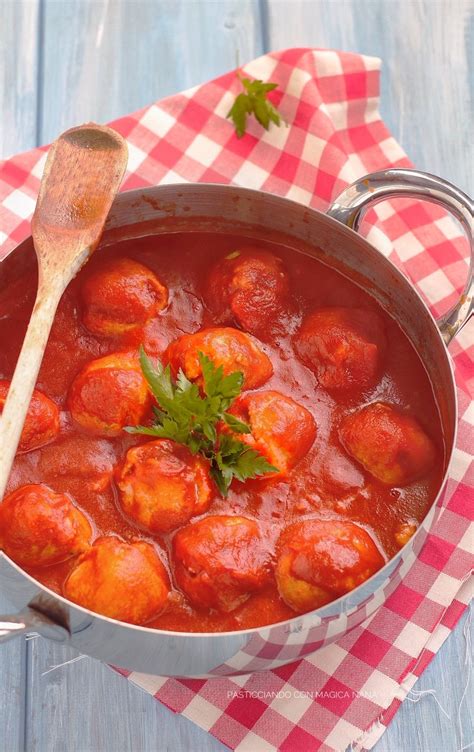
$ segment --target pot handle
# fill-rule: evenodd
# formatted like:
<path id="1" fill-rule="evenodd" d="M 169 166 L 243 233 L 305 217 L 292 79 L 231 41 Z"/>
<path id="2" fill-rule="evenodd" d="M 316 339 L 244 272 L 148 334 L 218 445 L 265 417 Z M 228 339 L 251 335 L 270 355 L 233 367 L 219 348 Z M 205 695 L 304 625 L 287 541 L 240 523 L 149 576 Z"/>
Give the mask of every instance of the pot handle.
<path id="1" fill-rule="evenodd" d="M 50 617 L 35 609 L 27 606 L 24 610 L 14 615 L 0 615 L 0 644 L 16 637 L 24 635 L 31 632 L 39 633 L 40 635 L 57 642 L 66 642 L 69 637 L 69 632 L 67 628 L 54 621 Z"/>
<path id="2" fill-rule="evenodd" d="M 466 194 L 447 181 L 433 175 L 415 170 L 396 168 L 369 174 L 359 179 L 342 192 L 331 205 L 327 214 L 357 232 L 362 218 L 368 208 L 381 201 L 400 196 L 420 199 L 438 204 L 451 213 L 460 223 L 466 233 L 470 246 L 470 263 L 467 282 L 463 291 L 454 306 L 437 321 L 444 340 L 447 345 L 473 314 L 473 226 L 474 204 Z"/>

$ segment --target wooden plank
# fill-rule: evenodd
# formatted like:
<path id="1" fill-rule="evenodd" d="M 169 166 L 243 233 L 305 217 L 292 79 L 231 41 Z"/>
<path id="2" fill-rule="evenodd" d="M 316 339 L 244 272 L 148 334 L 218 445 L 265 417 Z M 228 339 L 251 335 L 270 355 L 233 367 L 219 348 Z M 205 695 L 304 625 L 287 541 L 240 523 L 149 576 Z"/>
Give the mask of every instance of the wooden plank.
<path id="1" fill-rule="evenodd" d="M 1 19 L 0 38 L 0 159 L 35 146 L 36 140 L 38 86 L 38 54 L 39 0 L 0 0 L 0 15 Z M 0 650 L 0 749 L 6 752 L 16 752 L 24 748 L 24 711 L 26 668 L 26 646 L 24 640 L 18 639 L 3 645 Z M 11 609 L 0 591 L 0 613 L 8 613 Z"/>
<path id="2" fill-rule="evenodd" d="M 36 120 L 38 93 L 38 46 L 39 0 L 0 0 L 0 16 L 1 20 L 0 41 L 0 159 L 33 147 L 36 142 Z"/>
<path id="3" fill-rule="evenodd" d="M 0 646 L 0 751 L 5 752 L 19 752 L 23 750 L 24 740 L 24 711 L 26 664 L 26 648 L 24 639 L 19 638 Z M 0 591 L 0 614 L 6 614 L 14 611 Z"/>
<path id="4" fill-rule="evenodd" d="M 177 715 L 104 665 L 88 657 L 81 656 L 73 649 L 45 643 L 41 638 L 29 642 L 30 664 L 30 699 L 25 751 L 30 752 L 166 752 L 216 752 L 224 748 L 221 744 L 185 718 Z"/>
<path id="5" fill-rule="evenodd" d="M 272 49 L 294 46 L 332 48 L 378 56 L 382 58 L 381 114 L 385 121 L 417 167 L 441 175 L 472 193 L 472 154 L 469 109 L 470 96 L 469 63 L 473 40 L 469 25 L 473 7 L 469 0 L 457 0 L 455 7 L 447 0 L 404 0 L 400 2 L 372 0 L 316 0 L 297 2 L 290 0 L 267 0 L 267 38 Z M 406 700 L 375 749 L 379 752 L 404 752 L 429 749 L 435 752 L 453 752 L 460 747 L 456 720 L 460 701 L 467 677 L 464 659 L 466 646 L 460 623 L 415 686 L 416 691 L 435 690 L 436 696 L 452 718 L 451 722 L 443 715 L 432 695 L 425 695 L 417 702 Z M 461 711 L 461 720 L 466 744 L 472 740 L 472 721 L 465 701 Z M 472 699 L 472 684 L 468 696 Z M 453 131 L 453 117 L 457 125 Z"/>
<path id="6" fill-rule="evenodd" d="M 268 0 L 267 9 L 269 46 L 273 49 L 296 46 L 324 47 L 358 52 L 381 57 L 383 61 L 382 75 L 381 112 L 385 121 L 417 167 L 445 177 L 471 194 L 473 187 L 472 117 L 469 107 L 472 93 L 470 79 L 472 56 L 472 32 L 473 6 L 471 0 L 417 0 L 314 0 L 308 1 Z"/>
<path id="7" fill-rule="evenodd" d="M 39 142 L 48 142 L 59 132 L 76 123 L 92 119 L 102 122 L 130 112 L 159 98 L 199 83 L 262 53 L 257 2 L 226 0 L 222 2 L 147 2 L 62 1 L 45 0 L 44 9 L 42 59 L 42 94 Z M 28 691 L 25 747 L 30 752 L 82 751 L 121 752 L 144 750 L 172 750 L 179 752 L 222 749 L 222 745 L 184 718 L 177 716 L 98 662 L 86 657 L 50 672 L 51 668 L 78 656 L 75 651 L 37 639 L 28 644 Z"/>
<path id="8" fill-rule="evenodd" d="M 0 0 L 0 113 L 0 158 L 31 148 L 36 144 L 37 126 L 38 80 L 39 0 Z M 0 653 L 0 750 L 7 752 L 16 752 L 23 749 L 25 720 L 26 644 L 24 639 L 18 639 L 1 646 Z M 0 591 L 0 613 L 8 613 L 12 609 Z"/>
<path id="9" fill-rule="evenodd" d="M 157 99 L 194 85 L 234 67 L 238 61 L 248 60 L 261 53 L 260 34 L 256 0 L 225 0 L 221 2 L 194 2 L 190 0 L 136 0 L 132 2 L 97 0 L 64 0 L 60 2 L 46 0 L 44 15 L 43 71 L 40 140 L 47 143 L 66 127 L 92 119 L 103 122 L 135 110 Z"/>

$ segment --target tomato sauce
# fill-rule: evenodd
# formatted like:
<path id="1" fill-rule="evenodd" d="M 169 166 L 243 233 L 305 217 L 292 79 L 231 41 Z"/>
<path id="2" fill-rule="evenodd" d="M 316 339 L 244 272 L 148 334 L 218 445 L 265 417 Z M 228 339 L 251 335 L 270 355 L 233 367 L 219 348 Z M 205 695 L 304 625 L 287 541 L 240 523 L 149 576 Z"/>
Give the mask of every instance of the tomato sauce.
<path id="1" fill-rule="evenodd" d="M 309 410 L 317 423 L 317 438 L 305 458 L 285 476 L 233 484 L 226 500 L 216 490 L 208 514 L 235 514 L 257 519 L 265 539 L 273 547 L 282 529 L 290 523 L 314 516 L 354 521 L 371 535 L 386 561 L 400 549 L 395 536 L 401 525 L 422 522 L 440 487 L 444 465 L 441 426 L 431 384 L 420 359 L 404 332 L 370 295 L 345 276 L 314 259 L 283 246 L 259 241 L 258 245 L 281 257 L 290 276 L 292 304 L 285 323 L 285 334 L 262 343 L 261 348 L 272 360 L 274 374 L 262 389 L 281 391 Z M 67 492 L 92 522 L 95 536 L 114 534 L 129 542 L 141 538 L 161 549 L 163 561 L 168 562 L 171 535 L 151 536 L 123 516 L 117 501 L 117 492 L 110 474 L 128 448 L 148 439 L 123 433 L 117 438 L 93 438 L 72 423 L 65 401 L 73 377 L 92 359 L 136 347 L 142 339 L 150 352 L 161 353 L 174 338 L 216 323 L 202 299 L 203 282 L 210 266 L 224 255 L 252 241 L 247 238 L 215 234 L 183 233 L 123 242 L 111 248 L 99 250 L 66 291 L 60 303 L 36 387 L 56 403 L 61 412 L 60 435 L 46 447 L 17 456 L 7 490 L 12 491 L 26 483 L 45 483 L 57 492 Z M 291 340 L 306 314 L 321 306 L 348 306 L 376 310 L 384 322 L 388 344 L 382 376 L 374 386 L 356 394 L 348 392 L 334 396 L 320 386 L 313 372 L 296 357 Z M 336 432 L 341 418 L 356 407 L 378 400 L 409 410 L 436 444 L 438 456 L 433 469 L 421 480 L 400 488 L 390 488 L 375 479 L 344 451 Z M 153 270 L 169 289 L 169 304 L 145 329 L 135 341 L 109 336 L 94 336 L 83 326 L 79 292 L 85 280 L 107 256 L 130 257 Z M 281 599 L 273 584 L 228 614 L 195 609 L 175 586 L 172 591 L 167 609 L 147 626 L 182 631 L 222 631 L 248 628 L 280 621 L 296 615 Z M 34 300 L 36 276 L 33 272 L 0 293 L 0 378 L 11 378 Z M 30 574 L 58 593 L 74 563 L 74 558 L 59 565 L 29 569 Z"/>

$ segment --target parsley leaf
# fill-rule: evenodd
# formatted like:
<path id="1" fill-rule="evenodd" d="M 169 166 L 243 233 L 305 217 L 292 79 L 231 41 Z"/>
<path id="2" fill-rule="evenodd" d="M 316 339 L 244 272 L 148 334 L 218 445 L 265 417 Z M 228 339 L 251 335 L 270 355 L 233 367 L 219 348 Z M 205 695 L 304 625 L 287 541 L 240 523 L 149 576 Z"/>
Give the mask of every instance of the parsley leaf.
<path id="1" fill-rule="evenodd" d="M 231 482 L 234 477 L 241 482 L 271 472 L 278 470 L 268 462 L 265 457 L 261 455 L 255 450 L 229 434 L 222 434 L 220 438 L 218 449 L 215 456 L 215 464 L 211 471 L 219 487 L 224 485 L 225 489 L 224 497 L 226 494 Z M 217 481 L 216 476 L 219 470 L 221 476 Z"/>
<path id="2" fill-rule="evenodd" d="M 209 399 L 220 398 L 220 407 L 225 411 L 240 393 L 245 379 L 242 372 L 234 372 L 225 377 L 222 365 L 216 368 L 211 360 L 203 354 L 199 352 L 199 361 L 201 366 L 203 378 L 204 391 Z"/>
<path id="3" fill-rule="evenodd" d="M 281 117 L 277 110 L 267 98 L 268 93 L 279 86 L 275 83 L 266 83 L 257 79 L 253 81 L 247 78 L 243 78 L 237 74 L 244 88 L 244 92 L 238 94 L 233 104 L 226 117 L 232 119 L 236 130 L 237 137 L 240 138 L 246 133 L 247 115 L 253 115 L 260 124 L 268 131 L 271 122 L 278 126 L 281 124 Z"/>
<path id="4" fill-rule="evenodd" d="M 247 424 L 241 421 L 233 415 L 229 413 L 223 413 L 223 419 L 227 426 L 237 433 L 242 434 L 250 433 L 250 429 Z"/>
<path id="5" fill-rule="evenodd" d="M 169 365 L 165 367 L 158 361 L 155 366 L 141 347 L 140 352 L 140 363 L 143 374 L 159 406 L 153 409 L 154 421 L 152 427 L 140 426 L 125 428 L 128 432 L 173 440 L 188 447 L 193 454 L 200 454 L 209 460 L 211 467 L 210 472 L 221 494 L 225 497 L 234 478 L 242 482 L 277 470 L 263 456 L 243 442 L 235 434 L 251 433 L 249 426 L 227 411 L 241 391 L 244 379 L 241 371 L 225 375 L 222 366 L 217 367 L 204 353 L 198 353 L 203 377 L 203 396 L 196 384 L 192 383 L 180 369 L 175 381 L 172 377 Z M 219 423 L 224 423 L 233 433 L 216 431 Z"/>

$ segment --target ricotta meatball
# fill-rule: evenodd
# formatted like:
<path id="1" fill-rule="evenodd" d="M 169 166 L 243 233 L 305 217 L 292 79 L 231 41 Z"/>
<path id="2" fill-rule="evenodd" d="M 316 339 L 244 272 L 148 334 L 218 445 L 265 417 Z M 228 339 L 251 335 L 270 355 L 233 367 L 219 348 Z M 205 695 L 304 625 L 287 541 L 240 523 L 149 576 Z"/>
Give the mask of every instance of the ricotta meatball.
<path id="1" fill-rule="evenodd" d="M 166 307 L 168 300 L 168 290 L 153 272 L 145 266 L 129 258 L 119 258 L 104 263 L 89 276 L 82 287 L 83 321 L 88 330 L 97 335 L 121 335 L 144 325 Z"/>
<path id="2" fill-rule="evenodd" d="M 227 255 L 213 267 L 207 280 L 205 296 L 208 306 L 220 319 L 223 323 L 234 322 L 245 330 L 262 336 L 276 324 L 288 302 L 289 292 L 289 279 L 282 260 L 273 254 L 257 247 L 244 247 Z"/>
<path id="3" fill-rule="evenodd" d="M 92 529 L 87 518 L 74 504 L 68 494 L 56 493 L 45 485 L 30 484 L 22 486 L 7 496 L 0 504 L 0 546 L 6 554 L 22 566 L 41 567 L 56 564 L 85 551 L 91 543 Z"/>
<path id="4" fill-rule="evenodd" d="M 295 466 L 307 453 L 315 440 L 317 431 L 314 419 L 310 412 L 292 399 L 276 391 L 271 390 L 244 395 L 237 399 L 230 412 L 249 426 L 252 433 L 239 435 L 239 439 L 265 456 L 271 464 L 278 469 L 278 474 L 285 474 Z M 269 472 L 264 478 L 272 477 Z"/>
<path id="5" fill-rule="evenodd" d="M 253 593 L 263 588 L 269 581 L 269 556 L 255 521 L 239 516 L 209 516 L 178 531 L 173 540 L 173 557 L 176 582 L 195 607 L 206 609 L 211 608 L 226 612 L 231 612 L 243 603 Z"/>
<path id="6" fill-rule="evenodd" d="M 321 308 L 306 317 L 295 339 L 295 350 L 300 358 L 316 375 L 320 384 L 328 390 L 340 390 L 363 389 L 375 383 L 379 375 L 381 362 L 386 348 L 386 341 L 383 322 L 377 313 L 365 309 L 335 308 Z"/>
<path id="7" fill-rule="evenodd" d="M 244 377 L 244 389 L 251 389 L 262 385 L 272 376 L 273 368 L 270 360 L 264 352 L 260 349 L 259 344 L 252 336 L 230 327 L 222 328 L 208 328 L 196 333 L 183 335 L 169 345 L 164 355 L 164 361 L 169 363 L 175 375 L 180 368 L 190 380 L 202 384 L 202 371 L 199 359 L 199 352 L 203 354 L 213 361 L 215 366 L 222 366 L 223 370 L 226 375 L 236 371 L 242 372 Z"/>
<path id="8" fill-rule="evenodd" d="M 372 475 L 383 483 L 392 486 L 403 486 L 421 478 L 429 472 L 433 466 L 436 458 L 436 449 L 434 444 L 421 427 L 415 418 L 386 403 L 377 402 L 368 405 L 347 416 L 342 422 L 339 432 L 340 439 L 347 452 L 359 462 Z"/>
<path id="9" fill-rule="evenodd" d="M 298 612 L 306 612 L 320 607 L 357 587 L 383 566 L 384 560 L 373 540 L 365 530 L 350 521 L 308 519 L 291 525 L 283 531 L 277 546 L 278 554 L 276 569 L 276 578 L 280 596 L 289 607 Z"/>
<path id="10" fill-rule="evenodd" d="M 124 427 L 141 423 L 151 407 L 151 396 L 142 374 L 137 356 L 133 353 L 115 353 L 89 362 L 75 378 L 70 388 L 68 396 L 68 406 L 74 421 L 85 430 L 96 435 L 113 437 L 119 435 Z"/>
<path id="11" fill-rule="evenodd" d="M 40 391 L 35 389 L 32 396 L 23 428 L 17 452 L 24 453 L 34 450 L 49 443 L 55 439 L 59 432 L 59 410 L 56 404 Z M 11 381 L 5 380 L 0 380 L 0 414 L 2 413 L 6 400 Z"/>
<path id="12" fill-rule="evenodd" d="M 169 591 L 168 575 L 162 562 L 152 545 L 145 542 L 126 543 L 113 535 L 97 539 L 89 550 L 79 558 L 64 585 L 64 596 L 79 605 L 108 617 L 122 621 L 140 625 L 146 623 L 159 614 L 165 607 Z"/>
<path id="13" fill-rule="evenodd" d="M 127 515 L 152 533 L 168 532 L 188 522 L 194 516 L 206 511 L 210 503 L 211 491 L 208 463 L 201 457 L 192 455 L 186 447 L 166 439 L 160 439 L 129 449 L 123 463 L 116 471 L 116 481 L 119 491 L 120 504 Z"/>

